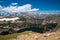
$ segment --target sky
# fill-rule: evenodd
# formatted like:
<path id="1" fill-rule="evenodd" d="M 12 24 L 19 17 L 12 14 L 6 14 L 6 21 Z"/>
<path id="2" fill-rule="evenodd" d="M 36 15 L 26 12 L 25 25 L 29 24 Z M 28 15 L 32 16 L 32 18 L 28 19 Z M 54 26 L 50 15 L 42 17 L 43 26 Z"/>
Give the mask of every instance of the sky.
<path id="1" fill-rule="evenodd" d="M 51 13 L 49 12 L 60 14 L 60 0 L 0 0 L 0 10 L 3 10 L 10 13 L 17 12 L 21 12 L 25 11 L 23 12 L 28 11 L 38 11 L 43 12 L 41 11 L 46 12 L 44 11 Z"/>

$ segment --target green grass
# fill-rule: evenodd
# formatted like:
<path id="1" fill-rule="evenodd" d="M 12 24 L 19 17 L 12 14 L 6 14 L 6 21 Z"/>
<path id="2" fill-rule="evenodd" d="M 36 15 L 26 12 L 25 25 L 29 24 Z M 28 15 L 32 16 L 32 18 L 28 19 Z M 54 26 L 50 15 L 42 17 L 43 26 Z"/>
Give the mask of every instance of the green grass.
<path id="1" fill-rule="evenodd" d="M 0 40 L 6 40 L 10 39 L 15 38 L 20 34 L 18 33 L 16 33 L 14 34 L 3 35 L 0 35 Z"/>
<path id="2" fill-rule="evenodd" d="M 25 31 L 27 32 L 17 33 L 5 35 L 0 35 L 0 40 L 7 40 L 15 38 L 19 35 L 25 34 L 23 35 L 31 33 L 37 33 L 35 32 L 31 32 Z"/>

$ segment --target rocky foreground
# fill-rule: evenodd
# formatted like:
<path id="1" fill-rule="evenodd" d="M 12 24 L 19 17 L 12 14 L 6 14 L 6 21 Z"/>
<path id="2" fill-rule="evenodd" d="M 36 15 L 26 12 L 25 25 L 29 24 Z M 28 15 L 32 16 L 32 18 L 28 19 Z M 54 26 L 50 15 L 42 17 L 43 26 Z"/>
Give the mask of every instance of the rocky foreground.
<path id="1" fill-rule="evenodd" d="M 60 40 L 60 32 L 52 32 L 50 33 L 46 33 L 42 34 L 38 33 L 35 33 L 23 34 L 16 37 L 18 38 L 14 39 L 9 39 L 12 40 Z"/>

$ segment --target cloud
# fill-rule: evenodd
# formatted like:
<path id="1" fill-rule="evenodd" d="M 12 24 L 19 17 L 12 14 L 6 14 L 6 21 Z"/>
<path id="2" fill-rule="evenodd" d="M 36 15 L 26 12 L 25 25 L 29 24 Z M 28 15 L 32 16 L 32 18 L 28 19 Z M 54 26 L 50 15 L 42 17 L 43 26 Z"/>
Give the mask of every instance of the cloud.
<path id="1" fill-rule="evenodd" d="M 1 4 L 0 7 L 1 8 L 2 8 Z"/>
<path id="2" fill-rule="evenodd" d="M 28 11 L 38 11 L 40 9 L 35 8 L 30 10 Z"/>
<path id="3" fill-rule="evenodd" d="M 10 7 L 3 8 L 3 10 L 10 13 L 13 12 L 17 12 L 17 10 L 15 6 L 8 6 Z"/>
<path id="4" fill-rule="evenodd" d="M 14 4 L 7 7 L 4 7 L 3 10 L 10 13 L 16 12 L 19 13 L 17 12 L 22 12 L 33 11 L 38 11 L 40 9 L 34 8 L 33 9 L 31 4 L 27 4 L 20 6 L 12 6 L 18 4 L 16 3 L 11 3 Z"/>
<path id="5" fill-rule="evenodd" d="M 60 10 L 46 10 L 44 11 L 40 11 L 40 14 L 60 14 Z"/>
<path id="6" fill-rule="evenodd" d="M 39 8 L 32 8 L 32 5 L 30 4 L 26 4 L 21 6 L 17 6 L 18 3 L 10 3 L 12 4 L 6 7 L 4 7 L 0 5 L 0 11 L 3 11 L 1 12 L 2 14 L 4 10 L 4 14 L 5 12 L 8 13 L 12 13 L 10 14 L 14 13 L 27 12 L 29 12 L 34 11 L 32 12 L 37 11 L 39 11 Z M 60 14 L 60 10 L 49 10 L 45 11 L 41 11 L 38 13 L 43 14 Z M 15 6 L 14 7 L 14 5 L 15 5 Z"/>
<path id="7" fill-rule="evenodd" d="M 19 3 L 11 3 L 11 5 L 17 5 Z"/>
<path id="8" fill-rule="evenodd" d="M 33 5 L 30 4 L 25 4 L 27 5 L 20 6 L 16 9 L 19 11 L 24 12 L 30 10 L 32 10 L 31 6 Z"/>
<path id="9" fill-rule="evenodd" d="M 3 8 L 0 4 L 0 10 L 1 12 Z"/>

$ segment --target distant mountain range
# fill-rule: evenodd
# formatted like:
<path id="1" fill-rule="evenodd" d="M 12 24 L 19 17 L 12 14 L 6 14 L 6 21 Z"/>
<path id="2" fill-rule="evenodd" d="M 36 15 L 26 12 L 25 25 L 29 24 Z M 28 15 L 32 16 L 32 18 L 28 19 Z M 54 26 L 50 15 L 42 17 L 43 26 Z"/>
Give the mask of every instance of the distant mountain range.
<path id="1" fill-rule="evenodd" d="M 1 12 L 0 10 L 0 16 L 5 16 L 3 15 L 7 16 L 6 15 L 10 16 L 13 15 L 11 16 L 15 15 L 26 14 L 53 14 L 60 15 L 60 11 L 33 11 L 21 12 L 14 12 L 10 13 L 2 10 Z"/>

